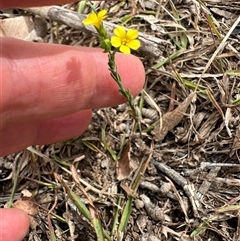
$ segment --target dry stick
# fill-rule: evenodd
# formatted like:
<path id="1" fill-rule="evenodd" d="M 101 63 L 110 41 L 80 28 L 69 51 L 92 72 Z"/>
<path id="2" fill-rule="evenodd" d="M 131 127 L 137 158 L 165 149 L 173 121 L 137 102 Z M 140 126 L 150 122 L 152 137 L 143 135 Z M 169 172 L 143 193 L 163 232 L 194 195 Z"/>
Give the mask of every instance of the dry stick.
<path id="1" fill-rule="evenodd" d="M 170 187 L 169 183 L 165 182 L 160 182 L 159 187 L 156 185 L 148 181 L 143 181 L 140 183 L 140 187 L 143 188 L 147 189 L 155 193 L 159 193 L 161 196 L 165 196 L 171 199 L 176 200 L 177 200 L 177 199 L 176 195 L 171 192 L 170 191 Z"/>
<path id="2" fill-rule="evenodd" d="M 85 26 L 82 22 L 86 17 L 86 15 L 75 12 L 61 7 L 55 6 L 48 7 L 30 8 L 24 9 L 35 14 L 39 15 L 44 18 L 49 18 L 54 21 L 64 24 L 75 29 L 78 29 L 86 32 L 86 31 L 96 35 L 98 34 L 94 27 L 90 25 Z M 139 39 L 141 42 L 141 46 L 139 50 L 140 53 L 156 58 L 158 58 L 163 54 L 159 47 L 166 46 L 172 44 L 168 41 L 149 35 L 139 32 Z M 104 21 L 103 20 L 104 27 L 109 35 L 112 35 L 114 28 L 118 25 Z"/>
<path id="3" fill-rule="evenodd" d="M 198 190 L 197 194 L 196 195 L 197 199 L 201 200 L 205 195 L 208 191 L 211 185 L 212 180 L 210 181 L 206 180 L 205 179 Z M 218 173 L 221 169 L 221 167 L 217 166 L 219 167 L 213 167 L 210 171 L 206 177 L 207 180 L 209 178 L 214 179 L 217 175 Z"/>
<path id="4" fill-rule="evenodd" d="M 177 184 L 182 187 L 189 199 L 192 206 L 193 212 L 194 217 L 199 218 L 199 215 L 197 210 L 196 203 L 194 199 L 195 194 L 194 194 L 192 189 L 191 191 L 190 185 L 186 179 L 177 172 L 168 166 L 163 163 L 158 162 L 153 159 L 151 161 L 155 166 L 158 169 L 165 174 L 172 180 Z"/>
<path id="5" fill-rule="evenodd" d="M 170 185 L 171 184 L 174 194 L 177 196 L 178 200 L 178 201 L 183 212 L 185 216 L 186 223 L 189 224 L 190 222 L 189 218 L 188 217 L 186 207 L 185 207 L 183 199 L 176 188 L 172 181 L 167 177 L 165 177 L 168 182 L 169 180 Z"/>
<path id="6" fill-rule="evenodd" d="M 154 221 L 159 221 L 163 222 L 165 221 L 164 212 L 163 208 L 160 208 L 159 206 L 152 203 L 149 197 L 148 198 L 145 194 L 141 194 L 140 197 L 144 204 L 145 209 L 149 217 L 150 215 L 151 219 L 156 220 Z"/>

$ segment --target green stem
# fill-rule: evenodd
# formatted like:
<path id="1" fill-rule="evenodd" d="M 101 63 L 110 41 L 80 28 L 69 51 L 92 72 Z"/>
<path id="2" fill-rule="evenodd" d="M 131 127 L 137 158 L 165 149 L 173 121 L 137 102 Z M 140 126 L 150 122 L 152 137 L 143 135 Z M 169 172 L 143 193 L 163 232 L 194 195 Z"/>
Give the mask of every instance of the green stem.
<path id="1" fill-rule="evenodd" d="M 139 120 L 139 115 L 137 110 L 134 104 L 134 98 L 131 94 L 129 90 L 125 89 L 125 88 L 123 85 L 121 77 L 118 72 L 117 67 L 115 61 L 115 56 L 116 52 L 114 51 L 109 51 L 108 53 L 109 59 L 108 63 L 110 72 L 113 79 L 115 80 L 119 87 L 119 93 L 126 98 L 128 102 L 133 113 L 135 119 L 138 124 Z"/>

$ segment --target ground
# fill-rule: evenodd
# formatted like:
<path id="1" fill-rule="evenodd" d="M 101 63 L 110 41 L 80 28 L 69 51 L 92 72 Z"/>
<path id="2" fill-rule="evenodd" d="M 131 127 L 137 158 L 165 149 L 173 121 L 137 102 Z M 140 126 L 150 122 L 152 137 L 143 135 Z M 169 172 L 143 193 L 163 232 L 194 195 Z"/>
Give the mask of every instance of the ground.
<path id="1" fill-rule="evenodd" d="M 12 191 L 15 206 L 24 207 L 32 214 L 31 228 L 28 236 L 23 240 L 54 240 L 54 235 L 56 240 L 97 240 L 96 230 L 104 228 L 105 240 L 171 241 L 176 240 L 214 240 L 235 241 L 240 240 L 240 162 L 239 158 L 240 138 L 240 34 L 240 2 L 230 0 L 198 1 L 190 0 L 133 1 L 95 2 L 94 7 L 109 10 L 109 16 L 105 23 L 110 28 L 116 24 L 122 24 L 128 28 L 135 28 L 139 30 L 142 47 L 134 53 L 144 64 L 146 72 L 146 83 L 144 89 L 135 100 L 135 107 L 141 115 L 136 121 L 128 104 L 94 111 L 92 123 L 84 135 L 69 141 L 46 146 L 34 146 L 15 154 L 0 159 L 0 196 L 1 206 L 10 200 Z M 51 13 L 46 22 L 42 23 L 47 32 L 32 40 L 79 46 L 99 46 L 98 38 L 90 29 L 86 29 L 79 23 L 72 23 L 68 18 L 79 16 L 80 19 L 90 12 L 90 8 L 82 3 L 63 5 L 59 15 Z M 41 16 L 43 10 L 17 9 L 2 13 L 3 18 L 12 18 L 18 16 Z M 66 19 L 60 14 L 64 11 L 68 13 Z"/>

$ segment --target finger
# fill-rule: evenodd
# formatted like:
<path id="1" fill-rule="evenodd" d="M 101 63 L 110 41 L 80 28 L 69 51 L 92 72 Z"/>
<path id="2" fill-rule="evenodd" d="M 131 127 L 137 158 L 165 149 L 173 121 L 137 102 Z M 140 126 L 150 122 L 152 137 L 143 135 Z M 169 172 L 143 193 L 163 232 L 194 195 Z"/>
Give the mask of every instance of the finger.
<path id="1" fill-rule="evenodd" d="M 29 226 L 30 224 L 28 215 L 23 211 L 19 209 L 2 209 L 4 208 L 0 209 L 0 241 L 22 241 L 28 231 Z"/>
<path id="2" fill-rule="evenodd" d="M 32 121 L 36 121 L 53 118 L 77 112 L 83 109 L 99 108 L 116 105 L 127 100 L 118 93 L 118 87 L 111 77 L 108 68 L 108 61 L 107 54 L 98 49 L 82 48 L 51 44 L 39 44 L 8 38 L 2 38 L 2 76 L 4 76 L 4 81 L 0 82 L 0 90 L 2 94 L 2 113 L 3 128 L 6 124 L 9 126 L 19 122 L 24 123 L 28 122 L 30 117 Z M 140 60 L 132 55 L 117 54 L 116 59 L 119 72 L 126 89 L 129 89 L 134 96 L 142 89 L 144 81 L 144 69 Z"/>
<path id="3" fill-rule="evenodd" d="M 37 123 L 25 123 L 14 127 L 10 127 L 6 129 L 2 130 L 1 137 L 2 143 L 0 151 L 0 156 L 5 156 L 9 154 L 17 152 L 31 145 L 36 145 L 49 144 L 67 140 L 71 138 L 76 137 L 82 134 L 87 128 L 91 120 L 91 110 L 85 110 L 80 112 L 70 115 Z"/>

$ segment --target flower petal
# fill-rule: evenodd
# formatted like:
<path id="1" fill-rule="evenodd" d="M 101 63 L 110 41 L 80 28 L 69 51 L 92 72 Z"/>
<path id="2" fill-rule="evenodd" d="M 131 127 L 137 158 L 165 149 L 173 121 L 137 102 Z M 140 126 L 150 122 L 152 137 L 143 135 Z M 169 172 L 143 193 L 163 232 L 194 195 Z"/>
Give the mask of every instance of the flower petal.
<path id="1" fill-rule="evenodd" d="M 95 12 L 90 13 L 87 17 L 87 18 L 83 20 L 83 24 L 88 25 L 93 25 L 98 29 L 99 29 L 102 23 L 102 20 L 106 18 L 107 16 L 107 10 L 101 10 L 100 12 L 96 14 Z"/>
<path id="2" fill-rule="evenodd" d="M 119 50 L 123 53 L 126 54 L 130 54 L 130 48 L 129 47 L 125 45 L 121 45 Z"/>
<path id="3" fill-rule="evenodd" d="M 117 48 L 121 46 L 121 39 L 120 38 L 116 36 L 112 36 L 111 39 L 111 43 L 113 47 Z"/>
<path id="4" fill-rule="evenodd" d="M 130 48 L 134 50 L 137 50 L 141 45 L 140 41 L 135 39 L 136 40 L 133 40 L 129 41 L 126 45 Z"/>
<path id="5" fill-rule="evenodd" d="M 138 31 L 134 29 L 130 29 L 128 30 L 126 35 L 129 40 L 132 40 L 137 38 L 138 36 Z"/>
<path id="6" fill-rule="evenodd" d="M 122 26 L 117 26 L 114 30 L 114 34 L 120 38 L 122 39 L 125 38 L 126 34 L 126 31 L 124 27 Z"/>
<path id="7" fill-rule="evenodd" d="M 87 19 L 85 19 L 82 21 L 84 25 L 87 25 L 92 24 L 90 20 L 89 22 L 89 19 L 85 18 Z"/>
<path id="8" fill-rule="evenodd" d="M 98 18 L 102 20 L 106 18 L 107 16 L 107 10 L 104 9 L 100 11 L 97 15 Z"/>
<path id="9" fill-rule="evenodd" d="M 87 25 L 92 24 L 97 20 L 97 17 L 95 13 L 90 13 L 87 17 L 87 18 L 83 20 L 83 24 Z"/>

